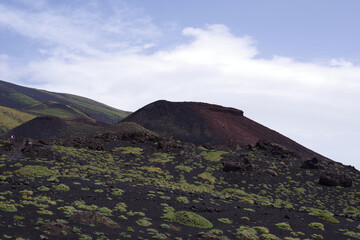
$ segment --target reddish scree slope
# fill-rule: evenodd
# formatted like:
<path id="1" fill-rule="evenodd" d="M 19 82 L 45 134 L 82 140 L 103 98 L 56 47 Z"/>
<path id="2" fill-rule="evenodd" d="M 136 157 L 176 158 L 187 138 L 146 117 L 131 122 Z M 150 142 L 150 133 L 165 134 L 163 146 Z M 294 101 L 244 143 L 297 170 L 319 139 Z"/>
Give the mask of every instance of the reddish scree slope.
<path id="1" fill-rule="evenodd" d="M 138 110 L 123 120 L 126 122 L 135 122 L 152 131 L 170 133 L 175 139 L 201 144 L 208 143 L 230 145 L 253 145 L 262 140 L 272 143 L 280 144 L 289 150 L 295 152 L 304 157 L 323 157 L 290 139 L 244 116 L 243 111 L 211 104 L 192 102 L 172 102 L 161 100 L 150 104 Z"/>

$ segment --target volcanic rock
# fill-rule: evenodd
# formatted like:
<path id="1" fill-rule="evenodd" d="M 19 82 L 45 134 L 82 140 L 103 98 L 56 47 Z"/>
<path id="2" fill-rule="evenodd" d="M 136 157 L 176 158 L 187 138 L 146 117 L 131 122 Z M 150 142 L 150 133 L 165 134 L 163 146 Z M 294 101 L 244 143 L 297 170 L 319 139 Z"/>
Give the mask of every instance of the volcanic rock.
<path id="1" fill-rule="evenodd" d="M 77 223 L 79 223 L 85 225 L 101 225 L 113 228 L 117 228 L 120 226 L 119 225 L 109 218 L 99 213 L 90 211 L 86 211 L 84 212 L 78 212 L 71 216 L 71 220 Z"/>
<path id="2" fill-rule="evenodd" d="M 308 169 L 316 169 L 321 170 L 325 169 L 325 166 L 323 162 L 315 157 L 309 160 L 304 161 L 302 165 L 301 164 L 301 168 Z"/>
<path id="3" fill-rule="evenodd" d="M 57 236 L 61 234 L 64 234 L 64 232 L 68 233 L 70 229 L 70 227 L 65 225 L 65 224 L 60 223 L 56 222 L 51 222 L 49 223 L 45 223 L 45 224 L 41 226 L 41 230 L 44 231 L 45 231 L 50 235 Z M 45 236 L 44 237 L 40 239 L 50 239 Z"/>
<path id="4" fill-rule="evenodd" d="M 327 172 L 321 176 L 319 180 L 319 184 L 326 186 L 334 186 L 351 187 L 352 185 L 352 178 L 346 173 Z"/>
<path id="5" fill-rule="evenodd" d="M 228 161 L 223 163 L 223 171 L 226 172 L 247 171 L 245 172 L 255 172 L 260 169 L 259 168 L 257 165 L 253 164 L 251 164 L 246 158 L 244 162 L 245 163 L 243 163 L 236 161 Z"/>

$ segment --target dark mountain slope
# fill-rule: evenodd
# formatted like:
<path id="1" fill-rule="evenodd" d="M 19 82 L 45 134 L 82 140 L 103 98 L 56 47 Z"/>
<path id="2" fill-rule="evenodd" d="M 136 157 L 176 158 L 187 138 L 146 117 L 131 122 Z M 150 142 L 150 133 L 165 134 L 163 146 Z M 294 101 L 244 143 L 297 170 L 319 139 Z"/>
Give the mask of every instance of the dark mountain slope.
<path id="1" fill-rule="evenodd" d="M 40 90 L 32 88 L 24 87 L 3 81 L 0 81 L 0 105 L 6 107 L 27 112 L 26 108 L 28 108 L 46 101 L 51 101 L 59 103 L 59 104 L 68 105 L 78 109 L 90 115 L 97 120 L 102 122 L 109 123 L 113 123 L 117 122 L 127 116 L 128 112 L 116 109 L 106 105 L 87 98 L 69 94 L 49 92 L 44 90 Z"/>
<path id="2" fill-rule="evenodd" d="M 260 140 L 278 144 L 304 157 L 321 156 L 290 139 L 244 116 L 243 111 L 211 104 L 191 102 L 172 102 L 161 100 L 150 104 L 140 109 L 122 120 L 125 122 L 135 122 L 152 131 L 169 133 L 175 138 L 180 140 L 202 144 L 209 143 L 231 145 L 254 145 Z"/>
<path id="3" fill-rule="evenodd" d="M 48 139 L 65 138 L 69 138 L 77 134 L 81 134 L 92 133 L 101 128 L 105 125 L 95 123 L 89 120 L 83 119 L 84 118 L 67 120 L 58 117 L 50 116 L 45 116 L 43 117 L 38 117 L 27 122 L 11 130 L 7 135 L 14 135 L 18 138 L 23 137 L 28 138 L 39 139 Z"/>

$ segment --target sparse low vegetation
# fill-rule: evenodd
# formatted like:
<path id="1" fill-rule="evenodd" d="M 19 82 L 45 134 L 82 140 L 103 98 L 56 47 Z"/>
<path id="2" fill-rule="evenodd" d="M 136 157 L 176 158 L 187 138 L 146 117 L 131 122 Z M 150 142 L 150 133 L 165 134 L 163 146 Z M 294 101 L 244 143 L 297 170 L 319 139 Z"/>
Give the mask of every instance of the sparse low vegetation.
<path id="1" fill-rule="evenodd" d="M 271 144 L 242 146 L 225 146 L 208 143 L 200 146 L 169 137 L 161 133 L 154 133 L 134 123 L 127 122 L 108 127 L 91 135 L 77 135 L 67 139 L 30 140 L 34 143 L 26 146 L 27 139 L 0 140 L 0 239 L 37 239 L 42 235 L 50 239 L 177 239 L 218 239 L 222 240 L 239 239 L 271 240 L 328 239 L 359 239 L 360 226 L 358 221 L 360 201 L 359 196 L 360 176 L 354 169 L 334 163 L 337 172 L 346 172 L 352 179 L 353 187 L 327 187 L 319 184 L 319 176 L 327 170 L 307 169 L 301 167 L 305 159 Z"/>

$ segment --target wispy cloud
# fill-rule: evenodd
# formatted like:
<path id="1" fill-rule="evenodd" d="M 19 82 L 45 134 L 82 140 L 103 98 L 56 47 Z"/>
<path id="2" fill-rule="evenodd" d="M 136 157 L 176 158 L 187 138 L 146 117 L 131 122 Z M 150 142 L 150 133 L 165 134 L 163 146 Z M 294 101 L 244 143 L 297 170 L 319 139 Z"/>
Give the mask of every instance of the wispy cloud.
<path id="1" fill-rule="evenodd" d="M 44 42 L 42 50 L 45 55 L 39 60 L 30 61 L 19 72 L 24 74 L 17 76 L 18 82 L 24 79 L 33 82 L 33 86 L 50 90 L 73 93 L 93 98 L 121 109 L 134 110 L 154 100 L 161 99 L 184 101 L 205 101 L 243 109 L 247 115 L 260 122 L 296 139 L 308 146 L 338 160 L 342 157 L 333 147 L 334 142 L 343 141 L 348 147 L 347 158 L 355 160 L 360 157 L 357 149 L 360 144 L 359 132 L 360 110 L 357 105 L 360 101 L 360 67 L 343 59 L 330 59 L 320 62 L 301 62 L 285 56 L 275 56 L 270 59 L 263 59 L 257 56 L 261 49 L 256 48 L 256 40 L 249 36 L 235 36 L 225 25 L 209 25 L 202 28 L 185 28 L 182 33 L 187 40 L 170 49 L 161 49 L 149 53 L 144 50 L 151 46 L 162 33 L 161 29 L 153 24 L 150 17 L 145 16 L 140 10 L 127 9 L 126 5 L 116 5 L 106 14 L 98 9 L 94 0 L 95 5 L 84 6 L 75 12 L 68 9 L 50 9 L 45 5 L 38 8 L 37 12 L 16 9 L 0 4 L 0 24 L 27 37 L 37 39 Z M 6 72 L 12 72 L 4 56 L 0 61 L 0 70 L 6 68 Z"/>
<path id="2" fill-rule="evenodd" d="M 57 8 L 50 8 L 43 0 L 42 4 L 38 4 L 36 8 L 30 7 L 26 4 L 21 8 L 5 5 L 0 3 L 0 25 L 26 37 L 40 41 L 44 46 L 42 53 L 53 54 L 63 53 L 67 50 L 78 53 L 94 55 L 110 51 L 117 51 L 134 47 L 139 47 L 143 45 L 147 45 L 161 34 L 160 30 L 152 23 L 150 18 L 141 14 L 141 10 L 134 10 L 129 8 L 120 1 L 102 1 L 102 6 L 96 1 L 91 1 L 87 4 L 78 6 L 78 8 L 69 8 L 60 4 Z M 103 5 L 107 5 L 106 9 Z"/>

